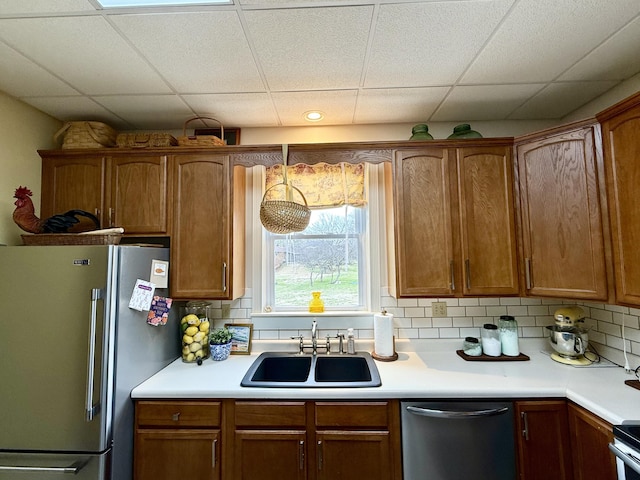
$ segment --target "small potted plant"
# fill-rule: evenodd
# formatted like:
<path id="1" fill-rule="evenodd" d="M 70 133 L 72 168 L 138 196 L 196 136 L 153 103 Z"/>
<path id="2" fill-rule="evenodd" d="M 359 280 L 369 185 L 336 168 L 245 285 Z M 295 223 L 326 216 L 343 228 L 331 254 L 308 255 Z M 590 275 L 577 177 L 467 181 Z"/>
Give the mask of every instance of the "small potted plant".
<path id="1" fill-rule="evenodd" d="M 227 359 L 231 351 L 232 339 L 232 333 L 226 327 L 212 331 L 209 341 L 210 345 L 210 353 L 212 360 L 219 361 Z"/>

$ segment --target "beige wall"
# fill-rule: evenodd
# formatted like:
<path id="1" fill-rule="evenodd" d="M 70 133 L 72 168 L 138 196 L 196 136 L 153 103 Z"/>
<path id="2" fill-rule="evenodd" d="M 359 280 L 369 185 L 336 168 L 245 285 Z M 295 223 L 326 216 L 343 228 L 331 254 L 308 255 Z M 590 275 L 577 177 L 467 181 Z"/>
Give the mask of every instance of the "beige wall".
<path id="1" fill-rule="evenodd" d="M 61 127 L 61 122 L 5 94 L 0 91 L 0 244 L 18 245 L 22 243 L 20 236 L 23 232 L 13 223 L 12 214 L 15 207 L 13 195 L 17 186 L 26 186 L 34 192 L 32 199 L 38 211 L 40 202 L 41 178 L 41 160 L 36 150 L 53 148 L 54 144 L 52 136 Z"/>

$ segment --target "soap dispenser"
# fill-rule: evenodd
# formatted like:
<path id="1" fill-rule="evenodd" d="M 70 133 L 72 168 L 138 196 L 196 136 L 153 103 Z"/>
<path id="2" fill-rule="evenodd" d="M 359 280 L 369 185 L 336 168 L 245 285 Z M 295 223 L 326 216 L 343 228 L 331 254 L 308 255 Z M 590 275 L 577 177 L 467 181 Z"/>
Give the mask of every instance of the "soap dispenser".
<path id="1" fill-rule="evenodd" d="M 355 349 L 355 345 L 354 332 L 353 328 L 348 328 L 347 341 L 347 353 L 350 354 L 354 354 L 356 353 Z"/>

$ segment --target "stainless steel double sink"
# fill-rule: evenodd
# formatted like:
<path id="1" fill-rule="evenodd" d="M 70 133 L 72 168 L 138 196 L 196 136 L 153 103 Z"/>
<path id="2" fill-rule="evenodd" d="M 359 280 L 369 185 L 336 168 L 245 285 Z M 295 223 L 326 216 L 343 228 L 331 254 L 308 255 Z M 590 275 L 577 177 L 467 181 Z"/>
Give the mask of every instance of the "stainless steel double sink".
<path id="1" fill-rule="evenodd" d="M 320 387 L 331 388 L 377 387 L 381 385 L 381 381 L 378 370 L 372 357 L 368 352 L 358 352 L 354 354 L 301 354 L 285 352 L 263 352 L 254 362 L 246 373 L 240 385 L 245 387 L 290 388 L 315 388 Z"/>

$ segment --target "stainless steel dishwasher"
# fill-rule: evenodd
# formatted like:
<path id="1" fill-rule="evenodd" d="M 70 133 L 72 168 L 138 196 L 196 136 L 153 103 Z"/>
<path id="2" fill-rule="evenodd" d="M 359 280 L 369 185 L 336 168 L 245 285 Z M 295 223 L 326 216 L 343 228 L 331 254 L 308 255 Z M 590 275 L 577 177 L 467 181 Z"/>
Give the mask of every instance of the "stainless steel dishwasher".
<path id="1" fill-rule="evenodd" d="M 467 478 L 477 480 L 513 480 L 517 479 L 513 404 L 509 402 L 479 401 L 402 401 L 401 406 L 403 473 L 404 480 L 458 480 Z"/>

